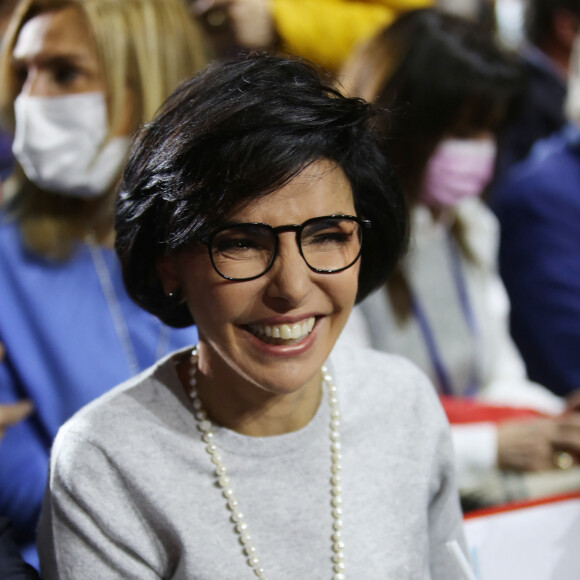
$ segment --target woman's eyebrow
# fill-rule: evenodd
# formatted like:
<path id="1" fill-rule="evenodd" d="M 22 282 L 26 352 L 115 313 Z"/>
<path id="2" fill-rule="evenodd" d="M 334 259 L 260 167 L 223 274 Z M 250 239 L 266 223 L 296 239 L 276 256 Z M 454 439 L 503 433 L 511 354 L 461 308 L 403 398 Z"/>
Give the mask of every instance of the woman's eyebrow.
<path id="1" fill-rule="evenodd" d="M 50 55 L 39 55 L 31 57 L 22 56 L 22 57 L 13 55 L 11 61 L 12 67 L 17 67 L 25 65 L 30 62 L 36 62 L 41 64 L 44 66 L 54 67 L 75 65 L 82 66 L 86 60 L 86 56 L 78 53 L 64 53 L 66 54 Z"/>

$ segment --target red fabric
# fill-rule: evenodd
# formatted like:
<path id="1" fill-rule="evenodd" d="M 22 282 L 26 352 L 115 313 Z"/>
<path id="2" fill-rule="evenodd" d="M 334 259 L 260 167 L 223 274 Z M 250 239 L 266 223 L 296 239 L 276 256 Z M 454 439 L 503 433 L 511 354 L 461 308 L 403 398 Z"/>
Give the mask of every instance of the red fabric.
<path id="1" fill-rule="evenodd" d="M 498 422 L 509 419 L 538 417 L 543 415 L 536 411 L 528 409 L 489 405 L 484 404 L 470 399 L 465 399 L 446 396 L 440 396 L 441 402 L 448 419 L 451 424 L 459 424 L 481 422 Z"/>
<path id="2" fill-rule="evenodd" d="M 515 510 L 564 501 L 575 500 L 580 500 L 580 492 L 576 491 L 566 493 L 553 495 L 527 500 L 520 500 L 507 502 L 497 506 L 492 506 L 471 511 L 464 515 L 464 520 L 466 520 Z"/>

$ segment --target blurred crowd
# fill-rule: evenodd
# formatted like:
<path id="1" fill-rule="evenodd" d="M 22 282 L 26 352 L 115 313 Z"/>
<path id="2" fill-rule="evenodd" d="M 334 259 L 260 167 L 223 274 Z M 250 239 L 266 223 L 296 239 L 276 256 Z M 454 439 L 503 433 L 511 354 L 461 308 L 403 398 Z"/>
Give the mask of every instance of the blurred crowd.
<path id="1" fill-rule="evenodd" d="M 162 103 L 182 81 L 211 64 L 251 51 L 268 51 L 305 58 L 328 72 L 339 91 L 374 103 L 386 111 L 378 127 L 406 200 L 411 223 L 408 252 L 386 284 L 356 307 L 339 341 L 406 356 L 429 376 L 451 423 L 460 493 L 464 510 L 580 489 L 580 195 L 580 0 L 76 0 L 17 0 L 0 4 L 0 113 L 0 517 L 11 521 L 16 542 L 27 562 L 38 568 L 35 535 L 47 474 L 51 445 L 59 427 L 79 409 L 172 350 L 197 342 L 196 327 L 177 329 L 166 326 L 134 304 L 126 292 L 115 251 L 113 213 L 118 183 L 135 129 L 149 122 Z"/>

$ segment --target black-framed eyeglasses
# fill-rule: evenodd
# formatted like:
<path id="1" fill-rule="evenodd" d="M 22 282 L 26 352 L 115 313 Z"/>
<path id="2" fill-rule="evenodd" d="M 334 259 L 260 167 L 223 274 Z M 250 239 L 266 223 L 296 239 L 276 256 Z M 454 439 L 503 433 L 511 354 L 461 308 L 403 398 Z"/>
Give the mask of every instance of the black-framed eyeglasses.
<path id="1" fill-rule="evenodd" d="M 348 215 L 330 215 L 310 219 L 299 225 L 284 225 L 275 227 L 262 223 L 241 223 L 223 226 L 215 230 L 206 238 L 199 241 L 207 246 L 213 267 L 220 276 L 226 279 L 236 281 L 246 281 L 255 279 L 267 273 L 272 266 L 278 253 L 279 241 L 279 233 L 294 231 L 299 252 L 307 265 L 314 272 L 325 274 L 341 272 L 353 266 L 360 256 L 362 247 L 363 230 L 371 227 L 371 221 Z"/>

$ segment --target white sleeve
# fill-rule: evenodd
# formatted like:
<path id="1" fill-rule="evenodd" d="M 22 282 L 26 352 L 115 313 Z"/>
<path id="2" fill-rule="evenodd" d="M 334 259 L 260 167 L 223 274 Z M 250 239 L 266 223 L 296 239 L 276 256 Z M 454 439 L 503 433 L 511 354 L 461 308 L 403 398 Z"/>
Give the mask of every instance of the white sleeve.
<path id="1" fill-rule="evenodd" d="M 487 287 L 486 301 L 489 314 L 487 322 L 488 328 L 488 347 L 489 351 L 486 378 L 485 383 L 479 394 L 479 398 L 487 403 L 517 407 L 524 407 L 551 414 L 559 414 L 564 410 L 565 404 L 563 400 L 544 387 L 527 379 L 525 365 L 509 333 L 509 299 L 497 272 L 490 272 Z"/>
<path id="2" fill-rule="evenodd" d="M 66 426 L 59 431 L 53 447 L 49 479 L 39 525 L 39 550 L 42 578 L 48 580 L 74 580 L 80 578 L 84 580 L 127 580 L 131 579 L 148 580 L 160 580 L 163 576 L 161 563 L 165 557 L 163 547 L 147 525 L 147 520 L 139 510 L 123 477 L 113 462 L 100 449 L 71 433 L 66 433 Z"/>
<path id="3" fill-rule="evenodd" d="M 469 222 L 469 242 L 484 270 L 484 277 L 479 289 L 482 293 L 482 322 L 485 328 L 483 334 L 483 386 L 477 397 L 490 404 L 529 408 L 549 414 L 559 414 L 564 410 L 565 404 L 563 400 L 544 387 L 528 380 L 524 362 L 511 336 L 509 329 L 509 317 L 510 305 L 508 296 L 499 274 L 497 257 L 499 237 L 499 226 L 494 215 L 479 202 L 464 205 L 463 215 Z"/>
<path id="4" fill-rule="evenodd" d="M 451 430 L 456 462 L 457 482 L 460 489 L 469 487 L 476 484 L 484 474 L 497 467 L 497 428 L 492 422 L 452 425 Z"/>

